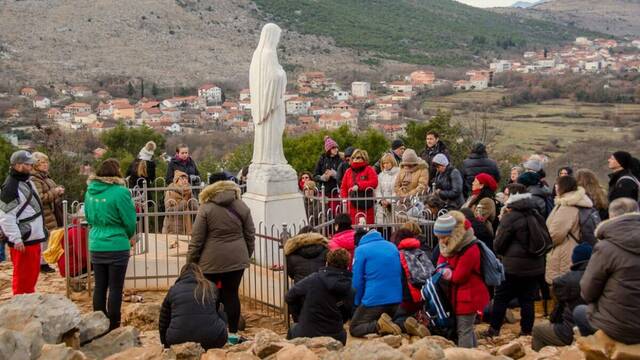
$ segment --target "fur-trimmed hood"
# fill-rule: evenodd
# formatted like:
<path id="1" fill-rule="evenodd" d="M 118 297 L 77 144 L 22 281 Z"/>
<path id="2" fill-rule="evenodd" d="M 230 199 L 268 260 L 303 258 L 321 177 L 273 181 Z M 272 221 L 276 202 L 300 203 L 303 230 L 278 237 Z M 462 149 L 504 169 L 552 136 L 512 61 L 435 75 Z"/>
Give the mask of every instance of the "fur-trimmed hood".
<path id="1" fill-rule="evenodd" d="M 452 216 L 456 221 L 456 225 L 453 231 L 449 237 L 448 243 L 446 247 L 441 244 L 439 245 L 441 253 L 444 257 L 450 257 L 455 255 L 463 248 L 470 244 L 473 240 L 475 238 L 474 233 L 472 228 L 465 228 L 465 218 L 464 214 L 458 211 L 450 211 L 448 214 Z"/>
<path id="2" fill-rule="evenodd" d="M 323 247 L 328 247 L 328 239 L 321 234 L 317 233 L 303 233 L 305 234 L 300 234 L 289 239 L 285 242 L 284 248 L 284 252 L 285 256 L 291 255 L 293 253 L 297 250 L 306 246 L 313 245 L 319 245 Z"/>
<path id="3" fill-rule="evenodd" d="M 601 222 L 596 229 L 595 234 L 598 239 L 608 241 L 616 246 L 634 254 L 640 255 L 640 212 L 635 212 L 626 214 Z"/>
<path id="4" fill-rule="evenodd" d="M 219 181 L 206 187 L 205 187 L 199 195 L 199 201 L 201 205 L 207 202 L 212 202 L 221 205 L 226 206 L 235 200 L 241 198 L 241 191 L 239 186 L 234 181 Z"/>
<path id="5" fill-rule="evenodd" d="M 572 206 L 585 208 L 589 208 L 593 207 L 593 203 L 591 199 L 587 196 L 584 188 L 578 187 L 577 191 L 572 191 L 564 194 L 560 196 L 556 197 L 555 201 L 556 205 L 568 206 Z"/>
<path id="6" fill-rule="evenodd" d="M 89 184 L 94 181 L 98 181 L 107 184 L 117 185 L 121 185 L 126 186 L 126 182 L 124 178 L 116 177 L 102 177 L 94 175 L 92 175 L 87 179 L 87 184 Z"/>

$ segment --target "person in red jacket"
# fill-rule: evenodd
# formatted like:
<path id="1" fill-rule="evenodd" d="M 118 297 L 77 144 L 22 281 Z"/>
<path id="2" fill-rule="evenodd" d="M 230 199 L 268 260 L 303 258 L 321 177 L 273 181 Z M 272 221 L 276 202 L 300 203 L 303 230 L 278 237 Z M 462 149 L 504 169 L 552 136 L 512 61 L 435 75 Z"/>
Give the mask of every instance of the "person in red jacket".
<path id="1" fill-rule="evenodd" d="M 353 230 L 351 217 L 346 214 L 342 213 L 337 215 L 334 221 L 334 227 L 335 233 L 331 238 L 328 245 L 330 250 L 335 250 L 341 248 L 347 250 L 350 256 L 350 261 L 348 270 L 351 270 L 355 248 L 355 230 Z"/>
<path id="2" fill-rule="evenodd" d="M 375 199 L 373 199 L 374 191 L 378 185 L 378 178 L 375 169 L 369 165 L 369 158 L 368 154 L 365 150 L 357 149 L 352 154 L 350 167 L 345 172 L 340 189 L 341 191 L 341 198 L 345 199 L 350 198 L 372 198 L 366 200 L 362 199 L 348 201 L 347 206 L 348 211 L 354 224 L 374 224 L 374 209 Z"/>
<path id="3" fill-rule="evenodd" d="M 489 302 L 489 294 L 481 273 L 481 255 L 479 246 L 474 243 L 475 237 L 470 224 L 462 213 L 457 211 L 452 211 L 439 217 L 434 225 L 434 234 L 438 237 L 440 253 L 438 260 L 438 265 L 443 263 L 447 264 L 443 272 L 443 279 L 448 280 L 450 284 L 450 292 L 449 296 L 455 312 L 459 347 L 472 348 L 478 346 L 474 330 L 474 323 L 477 314 L 481 312 Z"/>

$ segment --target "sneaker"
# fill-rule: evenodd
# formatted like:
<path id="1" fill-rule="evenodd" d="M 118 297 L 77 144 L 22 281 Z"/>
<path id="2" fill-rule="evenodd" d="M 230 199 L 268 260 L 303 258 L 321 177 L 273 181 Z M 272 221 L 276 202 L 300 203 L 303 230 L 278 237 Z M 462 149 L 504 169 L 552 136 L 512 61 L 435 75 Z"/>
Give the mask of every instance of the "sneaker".
<path id="1" fill-rule="evenodd" d="M 499 331 L 494 330 L 493 328 L 489 327 L 487 330 L 480 333 L 480 337 L 483 338 L 491 338 L 496 337 L 499 335 Z"/>
<path id="2" fill-rule="evenodd" d="M 40 265 L 40 272 L 43 273 L 54 273 L 56 270 L 51 267 L 47 264 L 44 264 Z"/>
<path id="3" fill-rule="evenodd" d="M 238 334 L 229 333 L 227 343 L 231 345 L 236 345 L 247 341 L 248 339 Z"/>
<path id="4" fill-rule="evenodd" d="M 505 315 L 505 321 L 510 324 L 515 324 L 517 321 L 513 312 L 511 309 L 507 309 Z"/>
<path id="5" fill-rule="evenodd" d="M 426 326 L 420 323 L 413 317 L 409 317 L 405 320 L 404 324 L 407 334 L 418 337 L 423 338 L 430 335 L 430 333 Z"/>
<path id="6" fill-rule="evenodd" d="M 383 335 L 398 335 L 402 334 L 402 330 L 398 325 L 394 323 L 389 315 L 384 312 L 380 317 L 377 322 L 378 334 Z"/>

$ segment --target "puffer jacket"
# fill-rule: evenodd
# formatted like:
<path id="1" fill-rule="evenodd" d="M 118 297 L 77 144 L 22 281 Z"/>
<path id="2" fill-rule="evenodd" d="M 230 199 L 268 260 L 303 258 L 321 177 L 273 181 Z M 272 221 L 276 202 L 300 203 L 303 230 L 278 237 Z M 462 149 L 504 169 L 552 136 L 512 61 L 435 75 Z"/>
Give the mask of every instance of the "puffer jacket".
<path id="1" fill-rule="evenodd" d="M 422 162 L 410 170 L 408 167 L 401 167 L 395 182 L 395 192 L 397 196 L 404 197 L 425 194 L 429 188 L 429 172 L 427 162 Z"/>
<path id="2" fill-rule="evenodd" d="M 220 348 L 226 344 L 227 338 L 227 325 L 216 309 L 216 297 L 215 290 L 203 305 L 199 295 L 197 300 L 194 292 L 197 287 L 197 283 L 193 274 L 187 273 L 179 278 L 169 290 L 162 304 L 159 319 L 159 329 L 161 342 L 165 347 L 186 342 L 197 342 L 205 349 Z"/>
<path id="3" fill-rule="evenodd" d="M 582 261 L 572 265 L 570 271 L 558 277 L 553 280 L 553 290 L 555 297 L 562 308 L 562 317 L 561 322 L 554 323 L 554 332 L 566 345 L 570 345 L 573 341 L 573 328 L 575 324 L 573 317 L 573 311 L 575 307 L 584 303 L 580 295 L 580 282 L 589 261 Z"/>
<path id="4" fill-rule="evenodd" d="M 199 182 L 195 179 L 198 179 L 203 182 L 205 179 L 199 179 L 200 174 L 196 164 L 194 160 L 190 157 L 185 161 L 181 160 L 174 156 L 169 162 L 167 172 L 165 178 L 165 183 L 168 184 L 172 183 L 174 178 L 174 172 L 177 170 L 181 171 L 185 173 L 189 176 L 191 185 L 197 185 Z"/>
<path id="5" fill-rule="evenodd" d="M 345 230 L 335 234 L 333 236 L 329 242 L 328 246 L 330 250 L 335 250 L 340 248 L 344 249 L 348 251 L 352 259 L 353 259 L 355 248 L 355 242 L 354 238 L 355 234 L 355 230 L 349 229 L 350 230 Z"/>
<path id="6" fill-rule="evenodd" d="M 640 276 L 640 213 L 626 214 L 603 222 L 596 228 L 596 236 L 599 240 L 595 245 L 592 256 L 580 283 L 582 298 L 589 304 L 588 313 L 589 323 L 595 328 L 603 330 L 607 335 L 616 340 L 628 344 L 640 344 Z"/>
<path id="7" fill-rule="evenodd" d="M 630 170 L 622 170 L 615 173 L 610 174 L 609 177 L 610 178 L 608 195 L 609 203 L 618 198 L 627 197 L 633 199 L 638 199 L 638 195 L 640 191 L 637 183 L 633 179 L 635 177 Z"/>
<path id="8" fill-rule="evenodd" d="M 53 190 L 58 186 L 48 174 L 40 171 L 34 171 L 31 176 L 31 180 L 35 187 L 39 195 L 43 208 L 45 222 L 45 226 L 49 232 L 50 231 L 63 225 L 58 223 L 56 219 L 56 207 L 62 216 L 62 198 Z"/>
<path id="9" fill-rule="evenodd" d="M 285 242 L 284 248 L 284 252 L 287 262 L 287 272 L 289 277 L 296 283 L 300 281 L 309 275 L 317 271 L 326 264 L 326 257 L 328 250 L 328 240 L 322 235 L 318 233 L 303 233 L 291 238 Z"/>
<path id="10" fill-rule="evenodd" d="M 500 181 L 500 173 L 496 161 L 488 158 L 486 152 L 482 153 L 471 153 L 469 157 L 463 161 L 462 174 L 464 181 L 464 191 L 467 196 L 470 193 L 475 176 L 481 173 L 486 173 L 492 176 L 498 184 Z"/>
<path id="11" fill-rule="evenodd" d="M 200 205 L 192 230 L 192 236 L 188 248 L 188 261 L 194 262 L 200 266 L 204 274 L 215 274 L 241 270 L 249 267 L 249 260 L 253 253 L 255 244 L 255 229 L 249 208 L 241 199 L 240 188 L 233 181 L 220 181 L 206 187 L 199 195 Z"/>
<path id="12" fill-rule="evenodd" d="M 549 215 L 546 208 L 546 203 L 545 199 L 552 197 L 552 193 L 550 189 L 546 186 L 540 183 L 536 185 L 527 186 L 527 192 L 532 195 L 532 200 L 535 205 L 535 207 L 544 218 L 547 218 Z"/>
<path id="13" fill-rule="evenodd" d="M 389 170 L 382 170 L 378 175 L 378 186 L 375 191 L 375 196 L 379 198 L 386 197 L 396 197 L 395 188 L 395 182 L 400 170 L 399 167 L 395 167 Z M 381 224 L 390 222 L 391 218 L 391 209 L 383 207 L 379 202 L 376 207 L 376 223 Z M 389 200 L 387 201 L 391 202 L 394 200 Z"/>
<path id="14" fill-rule="evenodd" d="M 337 179 L 338 174 L 337 173 L 338 170 L 343 161 L 339 155 L 332 157 L 328 156 L 325 152 L 320 158 L 316 164 L 316 167 L 314 173 L 314 178 L 313 178 L 316 183 L 319 190 L 324 186 L 326 196 L 339 196 L 339 185 Z M 322 180 L 321 177 L 326 171 L 331 169 L 336 171 L 336 177 L 331 177 L 325 181 Z"/>
<path id="15" fill-rule="evenodd" d="M 530 254 L 527 250 L 529 239 L 529 232 L 527 222 L 527 217 L 532 215 L 535 205 L 531 199 L 531 194 L 526 193 L 511 195 L 507 206 L 511 211 L 506 212 L 500 221 L 493 244 L 496 254 L 501 256 L 506 273 L 518 276 L 526 277 L 539 276 L 544 274 L 545 268 L 545 257 L 541 256 L 537 257 Z"/>
<path id="16" fill-rule="evenodd" d="M 443 173 L 437 173 L 435 180 L 435 189 L 438 190 L 438 194 L 441 199 L 446 202 L 448 209 L 458 209 L 464 204 L 463 189 L 463 180 L 460 171 L 449 165 Z"/>
<path id="17" fill-rule="evenodd" d="M 164 198 L 165 210 L 169 212 L 179 212 L 193 210 L 198 210 L 198 203 L 192 197 L 192 192 L 190 186 L 182 187 L 177 183 L 180 176 L 187 175 L 176 169 L 174 177 L 174 182 L 170 184 Z M 192 235 L 192 217 L 187 213 L 182 215 L 168 215 L 164 217 L 163 224 L 162 233 L 167 234 Z"/>
<path id="18" fill-rule="evenodd" d="M 553 243 L 553 249 L 547 254 L 546 265 L 545 278 L 548 284 L 552 283 L 553 279 L 569 271 L 571 264 L 571 257 L 574 249 L 577 245 L 577 241 L 581 236 L 580 232 L 579 213 L 579 208 L 592 208 L 593 204 L 583 188 L 579 186 L 578 190 L 566 193 L 556 199 L 556 204 L 546 221 L 547 227 Z"/>

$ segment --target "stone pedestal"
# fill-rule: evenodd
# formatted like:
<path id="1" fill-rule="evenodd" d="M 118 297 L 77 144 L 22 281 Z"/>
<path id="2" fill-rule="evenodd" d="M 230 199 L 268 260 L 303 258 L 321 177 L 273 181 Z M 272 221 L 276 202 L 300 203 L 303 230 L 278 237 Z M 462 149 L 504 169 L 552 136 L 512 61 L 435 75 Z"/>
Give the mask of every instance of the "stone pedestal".
<path id="1" fill-rule="evenodd" d="M 306 215 L 302 194 L 298 191 L 297 175 L 294 169 L 288 164 L 275 165 L 261 164 L 252 164 L 249 168 L 247 183 L 247 191 L 243 196 L 243 200 L 250 209 L 257 233 L 269 237 L 278 237 L 281 232 L 283 224 L 289 225 L 292 232 L 291 225 L 295 224 L 297 229 L 305 221 Z M 278 241 L 256 236 L 255 256 L 257 264 L 264 266 L 270 266 L 284 263 Z"/>

